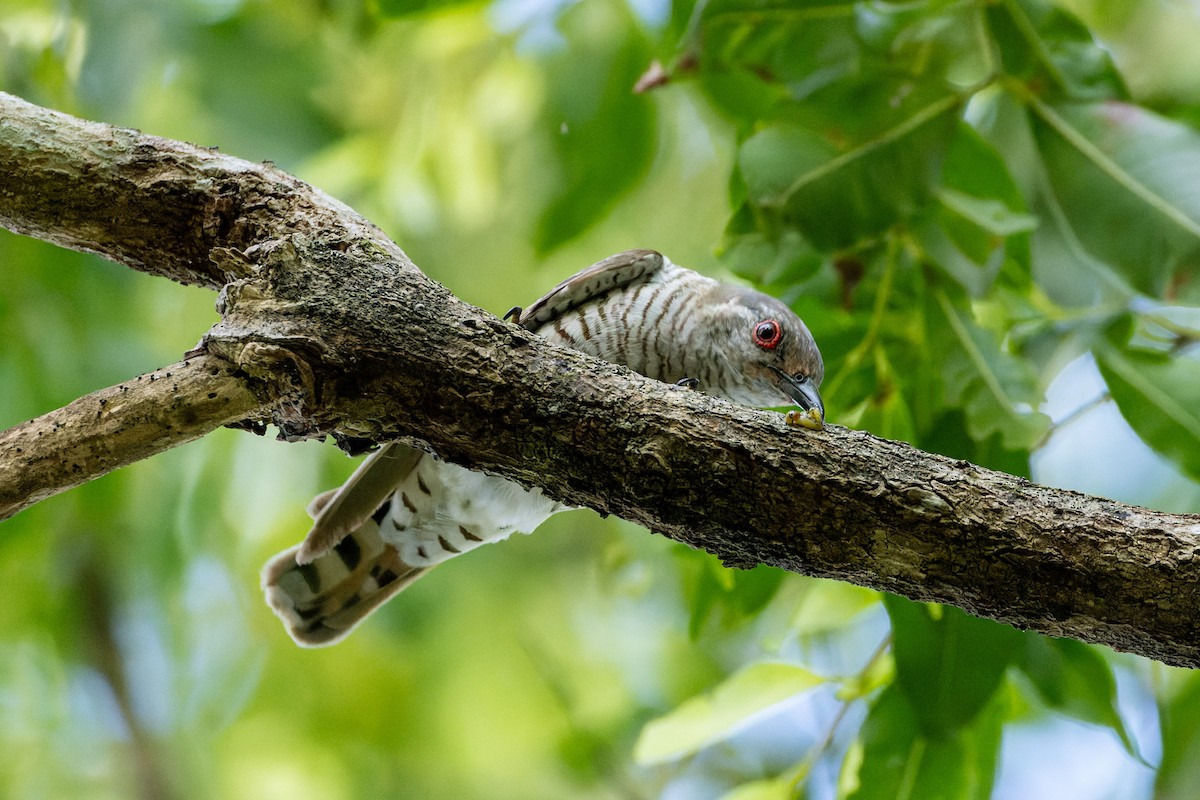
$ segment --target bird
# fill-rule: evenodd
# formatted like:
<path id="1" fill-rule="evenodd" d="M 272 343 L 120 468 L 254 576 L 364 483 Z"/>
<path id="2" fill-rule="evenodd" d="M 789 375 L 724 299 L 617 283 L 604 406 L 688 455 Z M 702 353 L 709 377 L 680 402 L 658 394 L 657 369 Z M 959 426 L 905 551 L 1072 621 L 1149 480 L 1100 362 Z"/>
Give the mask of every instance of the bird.
<path id="1" fill-rule="evenodd" d="M 504 319 L 557 343 L 627 367 L 651 378 L 754 407 L 800 406 L 803 412 L 790 412 L 788 422 L 810 428 L 822 428 L 826 414 L 819 390 L 825 369 L 817 344 L 803 321 L 783 302 L 759 291 L 718 281 L 680 266 L 654 250 L 630 250 L 603 259 L 568 278 L 530 306 L 511 308 Z M 339 642 L 385 602 L 440 563 L 518 532 L 531 532 L 552 515 L 571 507 L 512 481 L 463 468 L 401 443 L 387 443 L 367 457 L 341 487 L 317 495 L 307 507 L 314 525 L 302 543 L 273 556 L 262 569 L 261 580 L 267 602 L 298 646 L 319 647 Z"/>

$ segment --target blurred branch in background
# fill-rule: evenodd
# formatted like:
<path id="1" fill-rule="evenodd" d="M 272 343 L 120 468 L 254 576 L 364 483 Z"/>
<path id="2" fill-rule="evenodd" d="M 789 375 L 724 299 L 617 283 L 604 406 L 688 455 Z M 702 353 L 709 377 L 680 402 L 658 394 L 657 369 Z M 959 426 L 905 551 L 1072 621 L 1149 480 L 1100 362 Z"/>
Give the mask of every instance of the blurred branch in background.
<path id="1" fill-rule="evenodd" d="M 127 670 L 128 662 L 123 656 L 117 634 L 118 616 L 117 604 L 109 578 L 109 569 L 99 560 L 96 549 L 83 544 L 83 556 L 76 566 L 81 593 L 89 598 L 84 610 L 84 645 L 88 659 L 107 683 L 128 736 L 131 761 L 137 767 L 133 782 L 140 800 L 169 800 L 181 796 L 174 783 L 179 776 L 171 771 L 164 749 L 136 711 L 130 685 L 131 678 Z"/>

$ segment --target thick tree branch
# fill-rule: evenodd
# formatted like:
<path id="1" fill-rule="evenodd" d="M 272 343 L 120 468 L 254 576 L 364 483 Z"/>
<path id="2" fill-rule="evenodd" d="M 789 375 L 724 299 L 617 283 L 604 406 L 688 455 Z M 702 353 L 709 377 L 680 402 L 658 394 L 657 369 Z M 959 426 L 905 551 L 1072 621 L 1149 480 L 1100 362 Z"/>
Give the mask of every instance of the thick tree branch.
<path id="1" fill-rule="evenodd" d="M 755 411 L 660 384 L 544 341 L 452 297 L 410 265 L 398 248 L 350 211 L 279 172 L 183 145 L 60 117 L 54 131 L 44 127 L 42 110 L 0 97 L 0 186 L 11 186 L 14 174 L 35 185 L 18 192 L 0 191 L 3 224 L 177 278 L 213 286 L 227 280 L 219 306 L 224 318 L 206 337 L 208 353 L 231 366 L 223 375 L 240 384 L 245 416 L 256 417 L 262 401 L 286 438 L 334 434 L 349 450 L 361 442 L 400 438 L 431 448 L 453 461 L 542 486 L 553 496 L 623 517 L 714 553 L 738 567 L 767 562 L 800 573 L 839 578 L 925 600 L 937 600 L 1025 628 L 1108 644 L 1175 664 L 1200 667 L 1200 517 L 1169 515 L 1057 490 L 835 426 L 818 433 L 788 428 L 778 414 Z M 78 201 L 64 223 L 34 200 L 39 185 L 142 210 L 132 233 L 93 201 Z M 103 151 L 68 180 L 50 175 L 89 138 L 124 144 Z M 23 491 L 12 472 L 0 473 L 0 497 L 13 498 Z M 158 202 L 176 219 L 157 228 Z M 76 446 L 68 429 L 51 449 Z M 171 187 L 153 203 L 134 196 Z M 220 205 L 219 225 L 205 224 Z"/>
<path id="2" fill-rule="evenodd" d="M 253 164 L 210 149 L 72 117 L 0 92 L 0 226 L 72 249 L 96 253 L 136 269 L 169 277 L 182 283 L 218 288 L 243 275 L 244 259 L 222 257 L 225 251 L 238 252 L 265 241 L 299 233 L 315 233 L 330 245 L 340 241 L 370 241 L 402 260 L 403 253 L 373 226 L 334 199 L 269 164 Z"/>

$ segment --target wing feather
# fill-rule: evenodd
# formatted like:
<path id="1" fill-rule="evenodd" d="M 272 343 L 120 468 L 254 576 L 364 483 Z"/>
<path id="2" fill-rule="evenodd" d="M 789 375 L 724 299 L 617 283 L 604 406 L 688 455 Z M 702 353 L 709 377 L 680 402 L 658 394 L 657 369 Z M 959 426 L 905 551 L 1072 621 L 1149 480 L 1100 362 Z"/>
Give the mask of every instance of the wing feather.
<path id="1" fill-rule="evenodd" d="M 389 443 L 367 457 L 344 484 L 332 496 L 318 495 L 310 505 L 310 512 L 314 512 L 314 524 L 296 553 L 297 563 L 304 564 L 311 562 L 331 549 L 349 534 L 357 529 L 389 498 L 396 488 L 413 470 L 424 454 L 420 451 L 399 443 Z"/>
<path id="2" fill-rule="evenodd" d="M 665 258 L 654 250 L 630 250 L 609 257 L 582 270 L 561 283 L 533 304 L 523 310 L 517 323 L 532 331 L 557 318 L 579 305 L 654 274 L 665 264 Z"/>

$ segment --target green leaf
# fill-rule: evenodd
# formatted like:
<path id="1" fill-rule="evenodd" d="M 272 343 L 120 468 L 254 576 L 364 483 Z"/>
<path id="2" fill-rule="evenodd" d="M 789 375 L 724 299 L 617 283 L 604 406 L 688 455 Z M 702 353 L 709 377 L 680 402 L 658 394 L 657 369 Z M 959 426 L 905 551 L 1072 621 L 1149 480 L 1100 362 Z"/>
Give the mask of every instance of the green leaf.
<path id="1" fill-rule="evenodd" d="M 782 224 L 775 215 L 748 202 L 742 202 L 727 224 L 720 250 L 723 260 L 735 274 L 754 281 L 764 287 L 776 285 L 790 288 L 812 277 L 824 263 L 824 256 L 816 250 L 795 230 Z"/>
<path id="2" fill-rule="evenodd" d="M 1040 636 L 1026 636 L 1023 650 L 1017 663 L 1022 672 L 1029 678 L 1046 704 L 1055 710 L 1081 720 L 1112 729 L 1132 757 L 1142 759 L 1118 711 L 1116 683 L 1111 664 L 1097 649 L 1077 641 Z"/>
<path id="3" fill-rule="evenodd" d="M 961 728 L 944 737 L 930 737 L 923 731 L 917 711 L 899 688 L 893 685 L 882 692 L 872 706 L 843 768 L 839 796 L 852 800 L 984 800 L 991 795 L 1004 716 L 1002 703 L 994 702 L 968 727 Z"/>
<path id="4" fill-rule="evenodd" d="M 716 558 L 708 553 L 681 546 L 673 551 L 681 564 L 681 573 L 690 610 L 688 628 L 689 638 L 696 640 L 714 615 L 731 628 L 754 617 L 775 595 L 786 573 L 778 568 L 763 565 L 747 570 L 726 567 Z"/>
<path id="5" fill-rule="evenodd" d="M 1166 355 L 1173 355 L 1184 351 L 1200 339 L 1200 307 L 1162 305 L 1144 309 L 1139 309 L 1134 319 L 1134 329 L 1129 344 L 1135 349 L 1151 351 Z"/>
<path id="6" fill-rule="evenodd" d="M 1059 4 L 1044 0 L 1008 0 L 986 5 L 988 29 L 999 53 L 1003 72 L 1054 95 L 1078 98 L 1125 98 L 1127 91 L 1108 53 L 1088 28 Z"/>
<path id="7" fill-rule="evenodd" d="M 1030 231 L 1037 227 L 1037 219 L 1027 214 L 1014 213 L 998 199 L 976 197 L 950 188 L 943 188 L 938 195 L 939 202 L 949 210 L 994 236 L 1001 238 Z"/>
<path id="8" fill-rule="evenodd" d="M 714 557 L 705 552 L 682 546 L 674 549 L 674 553 L 681 563 L 681 574 L 689 609 L 688 636 L 693 641 L 698 638 L 705 625 L 715 612 L 719 603 L 734 587 L 733 570 L 725 567 Z"/>
<path id="9" fill-rule="evenodd" d="M 754 616 L 766 606 L 776 594 L 781 583 L 787 573 L 779 568 L 767 565 L 760 565 L 751 569 L 735 569 L 733 577 L 734 585 L 730 599 L 735 604 L 738 611 L 749 617 Z"/>
<path id="10" fill-rule="evenodd" d="M 1009 169 L 1004 157 L 994 144 L 988 141 L 973 127 L 965 123 L 959 123 L 944 162 L 941 179 L 943 188 L 972 197 L 1000 202 L 1006 212 L 1020 218 L 1026 210 L 1025 200 Z"/>
<path id="11" fill-rule="evenodd" d="M 972 122 L 995 153 L 1000 168 L 1011 174 L 1011 190 L 1016 196 L 1006 195 L 994 179 L 981 184 L 970 183 L 969 171 L 973 163 L 982 171 L 994 172 L 985 153 L 979 151 L 959 160 L 962 166 L 953 182 L 947 177 L 947 185 L 980 197 L 997 196 L 1014 212 L 1029 212 L 1039 220 L 1039 226 L 1029 234 L 1021 234 L 1006 242 L 1006 248 L 1017 263 L 1026 268 L 1038 289 L 1059 305 L 1074 307 L 1090 307 L 1098 304 L 1126 302 L 1133 292 L 1128 283 L 1115 269 L 1088 250 L 1075 230 L 1049 179 L 1050 169 L 1033 130 L 1034 124 L 1028 107 L 1016 94 L 994 91 L 976 95 L 972 101 Z M 969 281 L 963 284 L 973 295 L 979 296 Z M 1029 249 L 1007 248 L 1022 243 Z M 958 272 L 951 272 L 957 281 L 963 282 Z"/>
<path id="12" fill-rule="evenodd" d="M 1030 265 L 1030 233 L 1039 225 L 1038 219 L 1027 212 L 1024 199 L 999 152 L 969 125 L 960 124 L 946 157 L 942 175 L 942 185 L 937 194 L 938 205 L 915 233 L 926 254 L 937 266 L 963 286 L 971 296 L 981 297 L 990 289 L 1006 260 L 1010 259 L 1027 271 Z"/>
<path id="13" fill-rule="evenodd" d="M 634 760 L 641 765 L 656 764 L 690 755 L 715 742 L 734 734 L 777 706 L 801 693 L 824 683 L 825 679 L 801 667 L 784 663 L 760 662 L 738 671 L 708 693 L 688 700 L 671 712 L 647 724 L 643 729 L 634 750 Z"/>
<path id="14" fill-rule="evenodd" d="M 559 186 L 538 223 L 533 243 L 540 255 L 559 247 L 602 220 L 618 199 L 635 186 L 650 165 L 657 139 L 655 109 L 650 97 L 633 93 L 632 88 L 653 54 L 627 6 L 616 2 L 595 2 L 572 6 L 562 17 L 559 24 L 571 47 L 549 61 L 546 107 L 542 115 L 545 129 L 551 136 L 559 160 Z"/>
<path id="15" fill-rule="evenodd" d="M 750 19 L 761 18 L 756 16 L 768 12 L 776 12 L 789 18 L 795 18 L 803 20 L 818 16 L 826 16 L 828 9 L 843 9 L 846 5 L 845 0 L 712 0 L 703 7 L 703 15 L 706 20 L 725 15 L 744 16 Z M 851 11 L 846 9 L 844 16 L 850 16 Z"/>
<path id="16" fill-rule="evenodd" d="M 815 130 L 792 124 L 779 124 L 763 129 L 744 143 L 739 154 L 739 165 L 753 199 L 762 204 L 783 205 L 792 191 L 793 184 L 808 173 L 821 170 L 838 156 L 837 147 Z"/>
<path id="17" fill-rule="evenodd" d="M 830 250 L 847 247 L 912 216 L 926 205 L 941 168 L 941 161 L 956 127 L 960 102 L 958 96 L 942 94 L 920 104 L 915 97 L 904 100 L 901 114 L 869 107 L 864 116 L 873 118 L 880 129 L 868 131 L 862 140 L 846 143 L 834 142 L 843 133 L 830 129 L 824 131 L 793 123 L 780 123 L 764 128 L 742 144 L 738 164 L 745 178 L 752 202 L 780 211 L 783 222 L 795 226 L 805 238 L 819 248 Z"/>
<path id="18" fill-rule="evenodd" d="M 700 6 L 699 25 L 689 43 L 700 50 L 700 63 L 706 67 L 743 66 L 789 87 L 794 100 L 807 100 L 824 89 L 842 82 L 864 85 L 899 74 L 933 84 L 970 84 L 979 80 L 987 70 L 970 21 L 975 11 L 965 4 L 941 1 L 920 3 L 852 3 L 841 0 L 713 0 Z"/>
<path id="19" fill-rule="evenodd" d="M 403 17 L 467 5 L 477 4 L 480 0 L 373 0 L 373 4 L 381 16 L 388 17 Z"/>
<path id="20" fill-rule="evenodd" d="M 970 310 L 956 307 L 944 289 L 932 288 L 930 294 L 932 302 L 927 317 L 927 336 L 931 346 L 939 351 L 945 384 L 945 401 L 949 406 L 964 409 L 971 435 L 983 441 L 998 432 L 1006 448 L 1029 449 L 1042 435 L 1050 422 L 1037 410 L 1042 400 L 1031 363 L 1003 351 L 999 339 L 975 323 Z"/>
<path id="21" fill-rule="evenodd" d="M 853 75 L 861 60 L 861 44 L 854 30 L 852 5 L 836 0 L 824 2 L 784 0 L 713 0 L 702 5 L 692 46 L 698 49 L 700 63 L 708 74 L 747 70 L 759 84 L 778 84 L 794 100 L 810 97 L 813 93 Z M 731 93 L 719 91 L 714 97 L 719 105 L 733 111 L 745 102 Z M 770 15 L 771 24 L 763 24 L 764 15 Z"/>
<path id="22" fill-rule="evenodd" d="M 1182 470 L 1194 478 L 1200 479 L 1200 361 L 1185 354 L 1168 355 L 1108 347 L 1096 353 L 1097 363 L 1113 398 L 1127 423 L 1152 449 L 1172 461 Z"/>
<path id="23" fill-rule="evenodd" d="M 1000 272 L 1006 255 L 1004 240 L 953 214 L 944 205 L 940 212 L 916 228 L 914 232 L 929 261 L 961 286 L 973 297 L 980 297 L 986 294 Z"/>
<path id="24" fill-rule="evenodd" d="M 791 800 L 794 796 L 794 786 L 792 781 L 780 778 L 759 780 L 744 784 L 722 795 L 718 800 Z"/>
<path id="25" fill-rule="evenodd" d="M 891 364 L 886 347 L 878 346 L 871 349 L 874 366 L 874 379 L 871 393 L 855 406 L 844 411 L 839 417 L 839 422 L 850 427 L 865 429 L 885 438 L 912 442 L 915 437 L 915 428 L 909 400 L 902 390 L 908 382 L 908 374 L 902 374 Z"/>
<path id="26" fill-rule="evenodd" d="M 972 617 L 953 607 L 918 604 L 892 595 L 885 595 L 884 602 L 893 625 L 896 684 L 913 706 L 921 731 L 933 738 L 945 737 L 970 723 L 1001 687 L 1004 673 L 1020 643 L 1021 634 L 1011 627 Z"/>
<path id="27" fill-rule="evenodd" d="M 715 109 L 736 126 L 745 127 L 755 120 L 772 117 L 790 98 L 786 87 L 765 80 L 759 75 L 739 69 L 717 72 L 707 70 L 700 75 L 699 83 Z"/>
<path id="28" fill-rule="evenodd" d="M 1112 102 L 1053 106 L 1030 96 L 1034 128 L 1053 190 L 1078 241 L 1096 258 L 1113 266 L 1136 288 L 1155 297 L 1162 297 L 1175 271 L 1195 269 L 1200 260 L 1200 133 L 1131 104 Z"/>
<path id="29" fill-rule="evenodd" d="M 892 69 L 900 69 L 918 78 L 933 82 L 946 81 L 958 85 L 972 85 L 987 77 L 990 71 L 987 55 L 979 45 L 974 21 L 977 11 L 968 4 L 941 2 L 920 3 L 857 3 L 855 10 L 856 32 L 867 47 L 867 52 Z"/>
<path id="30" fill-rule="evenodd" d="M 814 579 L 806 583 L 806 591 L 791 621 L 791 625 L 802 635 L 824 634 L 840 629 L 867 609 L 880 602 L 880 593 L 840 581 Z"/>
<path id="31" fill-rule="evenodd" d="M 1200 781 L 1200 759 L 1195 758 L 1200 749 L 1200 671 L 1173 670 L 1162 675 L 1162 685 L 1156 693 L 1159 699 L 1158 715 L 1162 742 L 1162 757 L 1155 779 L 1155 800 L 1193 800 Z"/>

